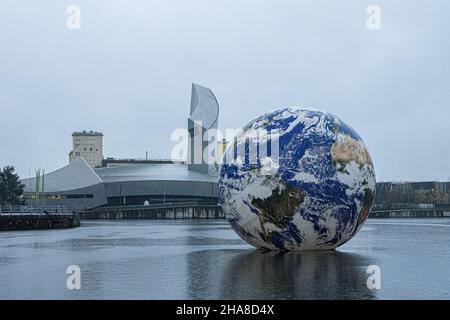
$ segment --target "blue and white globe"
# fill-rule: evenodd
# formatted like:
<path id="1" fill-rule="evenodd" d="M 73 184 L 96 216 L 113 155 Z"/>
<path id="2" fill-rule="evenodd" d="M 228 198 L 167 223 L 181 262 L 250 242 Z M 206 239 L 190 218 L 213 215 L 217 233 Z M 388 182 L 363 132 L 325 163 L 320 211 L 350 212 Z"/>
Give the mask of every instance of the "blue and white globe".
<path id="1" fill-rule="evenodd" d="M 375 193 L 375 175 L 372 161 L 367 149 L 360 136 L 349 126 L 332 114 L 316 110 L 301 108 L 283 108 L 260 116 L 247 124 L 227 147 L 220 170 L 219 193 L 219 202 L 230 224 L 240 237 L 257 248 L 275 250 L 323 250 L 334 249 L 351 239 L 360 229 L 370 213 Z"/>

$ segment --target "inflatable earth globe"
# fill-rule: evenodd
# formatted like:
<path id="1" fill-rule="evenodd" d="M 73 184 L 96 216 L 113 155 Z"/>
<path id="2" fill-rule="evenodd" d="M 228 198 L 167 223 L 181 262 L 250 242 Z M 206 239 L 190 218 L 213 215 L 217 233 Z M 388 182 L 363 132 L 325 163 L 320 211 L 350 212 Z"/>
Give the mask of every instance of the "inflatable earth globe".
<path id="1" fill-rule="evenodd" d="M 250 244 L 260 249 L 279 250 L 323 250 L 334 249 L 351 239 L 360 229 L 367 218 L 372 207 L 375 191 L 375 175 L 372 160 L 360 136 L 349 126 L 332 114 L 316 110 L 301 108 L 283 108 L 260 116 L 247 124 L 227 146 L 220 170 L 219 191 L 219 202 L 230 224 L 240 237 Z"/>

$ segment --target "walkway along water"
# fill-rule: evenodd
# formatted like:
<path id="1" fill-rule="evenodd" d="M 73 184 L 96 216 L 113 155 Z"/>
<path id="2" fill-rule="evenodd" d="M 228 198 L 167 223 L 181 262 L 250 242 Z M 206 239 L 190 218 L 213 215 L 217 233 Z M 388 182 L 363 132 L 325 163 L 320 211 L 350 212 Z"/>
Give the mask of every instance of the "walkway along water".
<path id="1" fill-rule="evenodd" d="M 144 206 L 128 206 L 106 207 L 101 207 L 86 211 L 79 212 L 82 219 L 217 219 L 224 218 L 224 215 L 220 207 L 216 204 L 201 204 L 194 202 L 185 202 L 181 203 L 172 203 L 156 204 Z"/>
<path id="2" fill-rule="evenodd" d="M 80 212 L 81 219 L 174 219 L 219 219 L 226 218 L 220 206 L 216 204 L 200 204 L 196 202 L 180 202 L 178 203 L 167 203 L 155 204 L 144 206 L 137 205 L 123 206 L 100 207 Z M 446 217 L 450 216 L 450 208 L 445 207 L 435 208 L 408 208 L 398 209 L 372 209 L 370 216 L 372 218 L 404 218 L 427 217 Z"/>

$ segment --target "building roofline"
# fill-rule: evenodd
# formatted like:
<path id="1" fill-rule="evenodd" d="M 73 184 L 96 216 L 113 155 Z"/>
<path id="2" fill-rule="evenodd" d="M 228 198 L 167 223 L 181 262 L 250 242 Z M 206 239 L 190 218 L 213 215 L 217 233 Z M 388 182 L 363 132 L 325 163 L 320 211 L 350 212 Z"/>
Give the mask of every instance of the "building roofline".
<path id="1" fill-rule="evenodd" d="M 85 131 L 77 132 L 77 131 L 72 133 L 72 136 L 103 136 L 103 133 L 94 131 Z"/>
<path id="2" fill-rule="evenodd" d="M 103 180 L 95 171 L 84 158 L 83 156 L 78 157 L 87 165 L 94 175 L 98 178 L 100 182 L 103 182 Z M 79 160 L 77 159 L 73 161 Z"/>

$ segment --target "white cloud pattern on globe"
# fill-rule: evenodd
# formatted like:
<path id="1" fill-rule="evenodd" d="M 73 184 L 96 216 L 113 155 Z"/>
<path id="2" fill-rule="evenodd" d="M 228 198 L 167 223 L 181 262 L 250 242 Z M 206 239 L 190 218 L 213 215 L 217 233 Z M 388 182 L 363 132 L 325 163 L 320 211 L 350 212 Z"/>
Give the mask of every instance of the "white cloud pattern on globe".
<path id="1" fill-rule="evenodd" d="M 262 115 L 248 123 L 228 146 L 225 152 L 224 161 L 220 169 L 219 192 L 219 201 L 227 219 L 238 235 L 250 244 L 260 249 L 279 250 L 319 250 L 334 249 L 351 239 L 360 229 L 370 213 L 375 193 L 375 174 L 373 164 L 367 149 L 361 138 L 352 128 L 330 113 L 310 109 L 288 107 Z M 279 147 L 277 162 L 269 151 L 265 154 L 261 150 L 269 149 L 277 143 Z M 278 139 L 269 134 L 278 130 Z M 258 150 L 253 159 L 249 150 Z M 258 140 L 253 141 L 254 132 L 258 132 Z M 244 150 L 242 157 L 237 150 Z"/>

